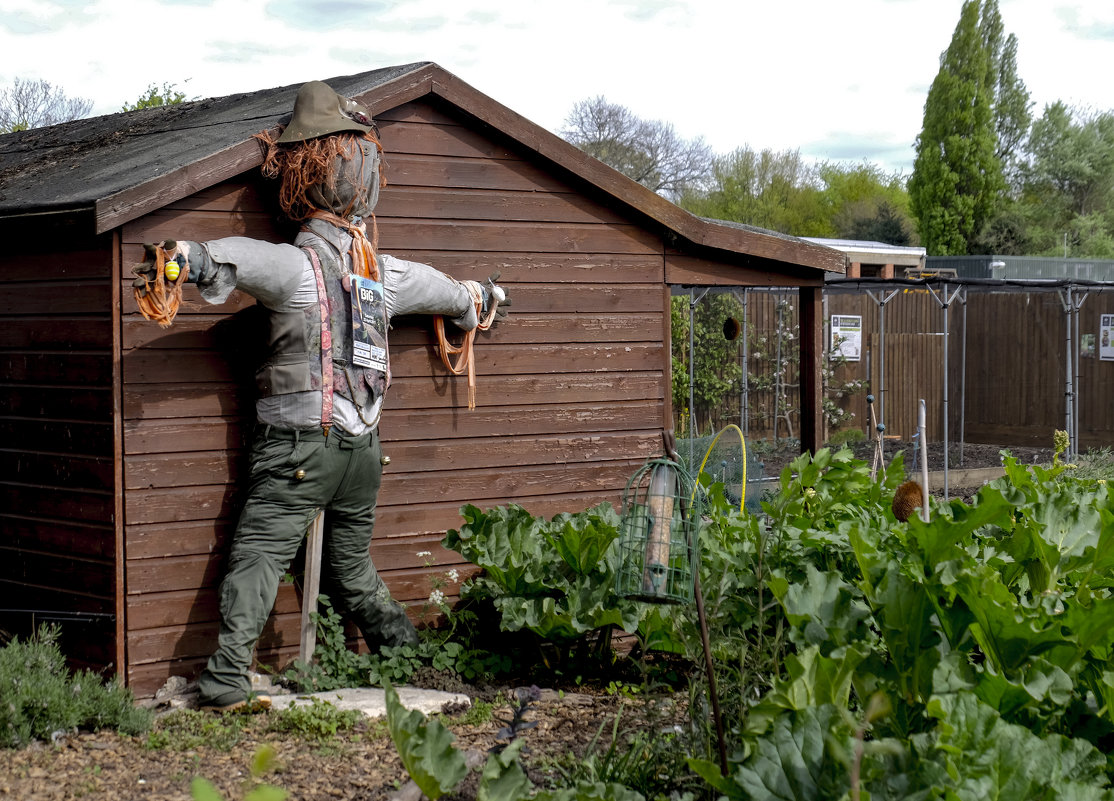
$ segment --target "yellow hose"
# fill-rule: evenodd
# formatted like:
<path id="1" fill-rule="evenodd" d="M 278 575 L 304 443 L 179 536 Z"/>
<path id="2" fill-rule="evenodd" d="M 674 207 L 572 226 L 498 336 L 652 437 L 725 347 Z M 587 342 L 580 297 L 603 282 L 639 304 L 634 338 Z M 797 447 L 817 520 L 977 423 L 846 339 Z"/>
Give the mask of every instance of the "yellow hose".
<path id="1" fill-rule="evenodd" d="M 740 512 L 744 512 L 747 476 L 747 455 L 744 435 L 740 428 L 734 424 L 729 424 L 716 435 L 704 456 L 697 474 L 697 481 L 693 482 L 693 490 L 690 500 L 690 505 L 695 497 L 699 476 L 703 471 L 709 457 L 718 440 L 723 433 L 730 429 L 734 430 L 738 433 L 742 449 L 742 478 L 740 508 Z"/>

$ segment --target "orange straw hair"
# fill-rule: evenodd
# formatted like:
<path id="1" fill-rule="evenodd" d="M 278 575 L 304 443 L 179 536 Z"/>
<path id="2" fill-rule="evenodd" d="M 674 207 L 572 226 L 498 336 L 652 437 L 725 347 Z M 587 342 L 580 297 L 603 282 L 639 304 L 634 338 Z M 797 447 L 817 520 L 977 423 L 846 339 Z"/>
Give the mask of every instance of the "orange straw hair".
<path id="1" fill-rule="evenodd" d="M 264 160 L 261 169 L 263 176 L 280 179 L 279 205 L 292 221 L 301 222 L 309 218 L 317 208 L 308 195 L 314 186 L 331 186 L 336 179 L 335 168 L 337 158 L 352 160 L 356 154 L 364 155 L 357 143 L 360 138 L 374 143 L 381 156 L 384 150 L 377 137 L 370 131 L 363 134 L 344 132 L 290 144 L 278 144 L 276 135 L 268 131 L 255 135 L 265 148 Z M 386 185 L 385 173 L 380 167 L 380 189 Z M 340 213 L 342 217 L 351 215 L 351 208 Z"/>

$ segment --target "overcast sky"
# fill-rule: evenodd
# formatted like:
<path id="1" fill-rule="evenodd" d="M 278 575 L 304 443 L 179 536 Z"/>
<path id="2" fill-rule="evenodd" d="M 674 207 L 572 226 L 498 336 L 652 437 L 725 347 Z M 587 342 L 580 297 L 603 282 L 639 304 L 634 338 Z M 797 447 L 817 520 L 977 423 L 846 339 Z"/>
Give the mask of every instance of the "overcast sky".
<path id="1" fill-rule="evenodd" d="M 416 61 L 433 61 L 490 97 L 551 131 L 558 131 L 575 102 L 600 95 L 646 119 L 670 121 L 686 139 L 701 136 L 720 154 L 748 144 L 752 149 L 799 150 L 806 158 L 872 162 L 891 172 L 911 172 L 914 141 L 920 130 L 925 97 L 959 17 L 962 0 L 101 0 L 0 0 L 0 87 L 17 77 L 48 80 L 70 95 L 94 100 L 94 113 L 112 113 L 141 96 L 150 84 L 174 83 L 192 99 L 300 83 Z M 1101 110 L 1114 110 L 1114 0 L 998 0 L 1005 27 L 1019 38 L 1019 74 L 1030 90 L 1037 114 L 1054 100 Z"/>

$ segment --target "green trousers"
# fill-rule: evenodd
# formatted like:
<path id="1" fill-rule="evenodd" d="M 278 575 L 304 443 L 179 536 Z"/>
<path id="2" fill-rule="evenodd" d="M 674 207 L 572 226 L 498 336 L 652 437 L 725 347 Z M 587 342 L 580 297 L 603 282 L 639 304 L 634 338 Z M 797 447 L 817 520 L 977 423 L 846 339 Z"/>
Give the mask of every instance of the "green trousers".
<path id="1" fill-rule="evenodd" d="M 355 622 L 373 653 L 382 646 L 417 642 L 417 634 L 401 606 L 393 601 L 372 563 L 369 552 L 382 467 L 377 430 L 354 438 L 334 426 L 327 437 L 319 430 L 300 431 L 262 427 L 256 436 L 251 455 L 249 493 L 232 542 L 227 571 L 220 589 L 220 629 L 217 646 L 199 680 L 200 705 L 224 705 L 245 699 L 250 691 L 249 671 L 255 647 L 273 607 L 279 585 L 319 509 L 324 509 L 326 526 L 323 544 L 321 586 L 337 610 Z"/>

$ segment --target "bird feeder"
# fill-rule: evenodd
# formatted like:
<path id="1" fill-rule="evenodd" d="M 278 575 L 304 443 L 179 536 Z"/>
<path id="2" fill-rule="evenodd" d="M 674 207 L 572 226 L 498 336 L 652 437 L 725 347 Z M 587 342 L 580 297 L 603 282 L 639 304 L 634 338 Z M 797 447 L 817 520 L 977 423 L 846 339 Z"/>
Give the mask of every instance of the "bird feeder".
<path id="1" fill-rule="evenodd" d="M 649 461 L 632 476 L 623 495 L 620 528 L 620 557 L 616 589 L 618 596 L 651 603 L 690 603 L 694 597 L 694 577 L 697 566 L 696 530 L 698 518 L 690 501 L 693 483 L 681 465 L 667 457 Z"/>
<path id="2" fill-rule="evenodd" d="M 694 482 L 681 466 L 675 448 L 672 432 L 662 432 L 666 457 L 648 461 L 631 477 L 623 494 L 619 536 L 619 564 L 616 573 L 616 594 L 621 597 L 656 604 L 686 604 L 695 599 L 719 749 L 721 774 L 727 776 L 728 770 L 725 735 L 716 687 L 708 630 L 699 577 L 699 519 Z"/>

